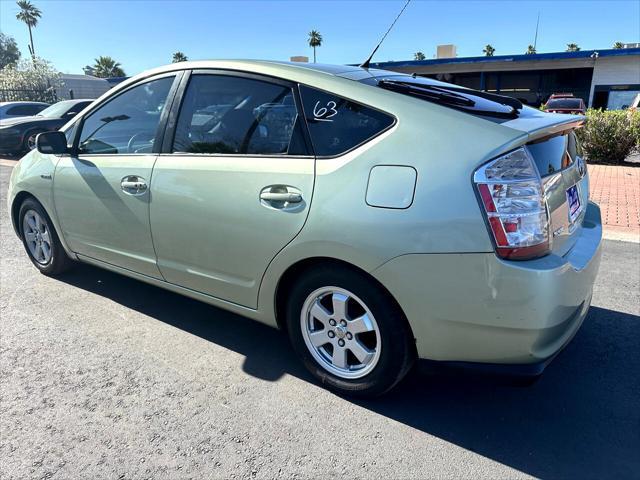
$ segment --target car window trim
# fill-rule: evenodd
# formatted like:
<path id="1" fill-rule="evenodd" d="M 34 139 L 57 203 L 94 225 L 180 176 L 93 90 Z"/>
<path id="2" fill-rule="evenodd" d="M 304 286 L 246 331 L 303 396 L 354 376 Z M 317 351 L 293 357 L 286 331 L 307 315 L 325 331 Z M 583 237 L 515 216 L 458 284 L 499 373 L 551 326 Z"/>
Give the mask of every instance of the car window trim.
<path id="1" fill-rule="evenodd" d="M 239 70 L 225 69 L 213 69 L 200 68 L 188 70 L 183 78 L 173 103 L 167 124 L 161 152 L 163 156 L 170 155 L 204 157 L 217 157 L 226 158 L 230 157 L 241 158 L 250 158 L 254 157 L 267 158 L 285 158 L 289 159 L 302 158 L 316 158 L 303 110 L 299 89 L 296 82 L 277 77 Z M 246 78 L 290 88 L 293 94 L 298 119 L 301 116 L 301 122 L 303 137 L 307 154 L 303 155 L 273 154 L 238 154 L 214 153 L 172 152 L 180 112 L 181 112 L 187 89 L 192 75 L 229 76 L 239 78 Z"/>
<path id="2" fill-rule="evenodd" d="M 300 82 L 298 82 L 298 90 L 302 87 L 310 88 L 330 95 L 334 95 L 350 102 L 358 104 L 386 115 L 392 118 L 392 123 L 383 129 L 347 150 L 338 154 L 332 155 L 316 155 L 316 159 L 321 160 L 326 160 L 339 158 L 352 152 L 392 129 L 397 125 L 398 121 L 397 116 L 389 112 L 362 102 L 341 94 L 323 89 L 315 86 Z M 304 121 L 307 131 L 309 131 L 309 127 L 307 123 L 306 111 L 304 114 Z M 299 91 L 300 99 L 302 94 Z"/>
<path id="3" fill-rule="evenodd" d="M 80 155 L 79 148 L 79 142 L 86 118 L 102 107 L 134 88 L 159 79 L 170 77 L 175 77 L 167 95 L 167 99 L 161 113 L 159 123 L 156 132 L 156 139 L 161 139 L 164 134 L 164 126 L 163 121 L 166 122 L 166 117 L 165 112 L 168 106 L 175 96 L 180 79 L 184 71 L 179 70 L 167 72 L 153 76 L 144 78 L 139 81 L 134 83 L 119 91 L 115 94 L 104 99 L 104 101 L 92 106 L 90 110 L 86 112 L 78 119 L 76 131 L 74 133 L 73 144 L 69 155 L 76 158 Z M 92 156 L 90 157 L 121 155 L 130 155 L 134 156 L 158 154 L 156 150 L 160 149 L 159 145 L 161 142 L 154 141 L 154 145 L 152 152 L 146 153 L 109 154 L 103 153 L 82 153 L 82 156 Z"/>

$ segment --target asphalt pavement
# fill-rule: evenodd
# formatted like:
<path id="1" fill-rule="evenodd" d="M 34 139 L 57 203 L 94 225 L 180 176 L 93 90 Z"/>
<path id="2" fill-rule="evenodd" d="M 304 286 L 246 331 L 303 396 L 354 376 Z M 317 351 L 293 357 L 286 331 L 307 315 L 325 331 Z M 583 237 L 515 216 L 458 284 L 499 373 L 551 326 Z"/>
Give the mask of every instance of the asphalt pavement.
<path id="1" fill-rule="evenodd" d="M 5 207 L 9 167 L 0 166 L 0 236 L 0 479 L 27 478 L 133 478 L 320 478 L 344 476 L 351 478 L 640 478 L 640 244 L 605 241 L 603 259 L 590 312 L 579 334 L 533 387 L 519 387 L 495 380 L 454 373 L 416 370 L 389 395 L 375 400 L 355 401 L 334 395 L 315 384 L 293 354 L 284 335 L 275 330 L 227 312 L 109 272 L 83 265 L 58 278 L 46 278 L 33 268 L 11 228 Z"/>

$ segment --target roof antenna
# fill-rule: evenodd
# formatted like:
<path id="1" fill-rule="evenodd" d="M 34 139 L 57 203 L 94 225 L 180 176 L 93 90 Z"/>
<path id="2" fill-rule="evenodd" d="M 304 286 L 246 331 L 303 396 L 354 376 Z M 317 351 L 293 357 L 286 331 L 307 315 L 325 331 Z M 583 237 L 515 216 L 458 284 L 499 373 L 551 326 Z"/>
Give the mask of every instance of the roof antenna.
<path id="1" fill-rule="evenodd" d="M 533 47 L 534 51 L 536 50 L 538 34 L 539 23 L 540 15 L 540 11 L 538 11 L 536 26 L 534 42 Z"/>
<path id="2" fill-rule="evenodd" d="M 405 4 L 388 29 L 365 62 L 364 62 L 359 66 L 362 68 L 368 69 L 371 61 L 373 57 L 385 39 L 386 37 L 411 1 L 412 0 L 407 0 Z"/>

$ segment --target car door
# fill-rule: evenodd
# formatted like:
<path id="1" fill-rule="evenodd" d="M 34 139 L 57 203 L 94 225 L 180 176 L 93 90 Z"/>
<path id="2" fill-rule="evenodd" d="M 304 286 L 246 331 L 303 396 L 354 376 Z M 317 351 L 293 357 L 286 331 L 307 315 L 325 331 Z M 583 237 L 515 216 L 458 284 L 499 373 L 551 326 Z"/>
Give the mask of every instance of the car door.
<path id="1" fill-rule="evenodd" d="M 149 222 L 149 205 L 151 198 L 149 188 L 153 165 L 157 157 L 158 144 L 168 99 L 172 95 L 175 73 L 134 85 L 91 111 L 79 122 L 72 154 L 61 158 L 56 167 L 54 178 L 54 198 L 57 215 L 60 220 L 62 231 L 70 247 L 75 253 L 156 278 L 162 278 L 156 263 Z"/>
<path id="2" fill-rule="evenodd" d="M 165 150 L 155 164 L 151 186 L 153 198 L 150 209 L 151 227 L 160 270 L 168 282 L 248 307 L 255 307 L 260 281 L 270 261 L 301 230 L 308 213 L 314 182 L 314 164 L 296 92 L 291 84 L 249 75 L 202 72 L 193 72 L 184 93 L 176 125 L 165 134 Z"/>

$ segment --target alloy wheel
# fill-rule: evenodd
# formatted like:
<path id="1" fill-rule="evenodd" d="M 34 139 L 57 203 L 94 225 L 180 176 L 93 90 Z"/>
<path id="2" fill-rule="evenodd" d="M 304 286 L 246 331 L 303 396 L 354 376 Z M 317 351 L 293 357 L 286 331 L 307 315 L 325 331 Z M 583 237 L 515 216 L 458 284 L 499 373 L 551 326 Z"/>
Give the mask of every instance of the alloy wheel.
<path id="1" fill-rule="evenodd" d="M 327 286 L 316 290 L 309 295 L 303 305 L 300 319 L 303 338 L 307 347 L 314 358 L 324 369 L 341 378 L 348 379 L 360 378 L 371 372 L 377 364 L 381 353 L 381 335 L 374 316 L 364 302 L 353 293 L 339 287 Z"/>
<path id="2" fill-rule="evenodd" d="M 46 221 L 39 213 L 31 209 L 24 214 L 23 221 L 23 233 L 26 244 L 32 257 L 41 265 L 47 265 L 52 259 L 52 243 L 49 226 Z"/>

